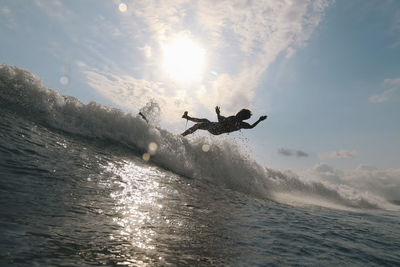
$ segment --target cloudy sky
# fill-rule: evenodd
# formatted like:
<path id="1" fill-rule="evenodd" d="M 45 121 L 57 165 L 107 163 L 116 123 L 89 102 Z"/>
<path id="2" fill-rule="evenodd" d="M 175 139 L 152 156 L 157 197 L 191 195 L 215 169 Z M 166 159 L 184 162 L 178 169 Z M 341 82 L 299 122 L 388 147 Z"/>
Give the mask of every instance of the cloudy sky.
<path id="1" fill-rule="evenodd" d="M 185 109 L 194 116 L 216 119 L 214 107 L 219 104 L 223 115 L 232 115 L 242 108 L 250 108 L 254 115 L 250 122 L 267 113 L 268 119 L 254 129 L 228 135 L 250 149 L 253 157 L 270 168 L 320 170 L 366 170 L 368 165 L 387 170 L 400 166 L 400 1 L 394 0 L 270 0 L 244 1 L 225 0 L 211 1 L 166 0 L 162 1 L 36 0 L 0 0 L 0 63 L 19 66 L 39 75 L 47 86 L 78 98 L 85 103 L 94 101 L 135 113 L 151 99 L 157 100 L 162 110 L 162 126 L 177 134 L 185 129 L 185 121 L 180 118 Z"/>

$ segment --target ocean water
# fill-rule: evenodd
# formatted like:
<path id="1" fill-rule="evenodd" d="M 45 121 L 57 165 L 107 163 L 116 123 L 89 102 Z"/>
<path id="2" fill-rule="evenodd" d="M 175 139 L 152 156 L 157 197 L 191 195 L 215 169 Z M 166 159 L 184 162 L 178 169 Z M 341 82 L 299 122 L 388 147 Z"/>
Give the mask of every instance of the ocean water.
<path id="1" fill-rule="evenodd" d="M 0 266 L 220 266 L 341 265 L 400 266 L 400 209 L 398 200 L 356 188 L 350 188 L 322 182 L 306 180 L 292 173 L 286 173 L 268 168 L 257 163 L 236 144 L 228 139 L 209 140 L 204 138 L 187 139 L 145 122 L 139 117 L 95 103 L 83 104 L 76 98 L 63 96 L 43 85 L 39 77 L 21 68 L 0 65 Z"/>

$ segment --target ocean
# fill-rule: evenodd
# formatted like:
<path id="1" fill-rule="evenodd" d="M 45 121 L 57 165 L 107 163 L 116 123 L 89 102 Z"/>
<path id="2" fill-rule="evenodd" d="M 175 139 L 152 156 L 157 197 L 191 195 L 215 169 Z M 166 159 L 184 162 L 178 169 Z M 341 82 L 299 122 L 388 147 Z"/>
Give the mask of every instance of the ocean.
<path id="1" fill-rule="evenodd" d="M 64 96 L 52 89 L 45 87 L 39 77 L 24 69 L 4 65 L 0 66 L 0 266 L 235 266 L 330 266 L 334 265 L 371 266 L 400 266 L 400 207 L 397 200 L 359 188 L 308 180 L 291 172 L 285 172 L 262 166 L 244 152 L 241 146 L 228 138 L 208 139 L 200 136 L 190 139 L 172 133 L 154 124 L 148 124 L 139 116 L 93 102 L 85 104 L 73 97 Z"/>

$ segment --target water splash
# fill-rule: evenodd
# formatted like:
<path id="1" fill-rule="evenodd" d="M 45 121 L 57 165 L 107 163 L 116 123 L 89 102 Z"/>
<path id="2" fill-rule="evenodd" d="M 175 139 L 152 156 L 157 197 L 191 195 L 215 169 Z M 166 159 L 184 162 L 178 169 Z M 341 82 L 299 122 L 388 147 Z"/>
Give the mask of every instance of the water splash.
<path id="1" fill-rule="evenodd" d="M 214 183 L 233 190 L 261 198 L 267 198 L 285 202 L 293 202 L 296 195 L 296 202 L 308 202 L 312 199 L 313 204 L 326 205 L 322 202 L 332 203 L 336 205 L 357 208 L 387 208 L 390 204 L 384 193 L 377 195 L 371 192 L 365 193 L 365 188 L 357 188 L 357 184 L 352 185 L 334 184 L 324 181 L 309 181 L 294 174 L 281 172 L 263 167 L 249 157 L 240 146 L 228 138 L 208 139 L 201 137 L 189 140 L 156 126 L 159 120 L 160 110 L 158 103 L 154 100 L 149 101 L 141 110 L 149 119 L 150 123 L 146 123 L 142 118 L 125 113 L 120 110 L 92 102 L 86 105 L 74 97 L 64 96 L 57 92 L 44 86 L 40 78 L 28 71 L 15 67 L 0 65 L 0 101 L 2 105 L 14 110 L 22 116 L 27 116 L 31 119 L 61 130 L 78 135 L 112 141 L 130 148 L 135 153 L 146 161 L 188 178 L 209 180 Z M 399 200 L 393 199 L 396 195 L 391 193 L 389 201 L 393 203 Z M 392 181 L 400 183 L 397 179 Z"/>

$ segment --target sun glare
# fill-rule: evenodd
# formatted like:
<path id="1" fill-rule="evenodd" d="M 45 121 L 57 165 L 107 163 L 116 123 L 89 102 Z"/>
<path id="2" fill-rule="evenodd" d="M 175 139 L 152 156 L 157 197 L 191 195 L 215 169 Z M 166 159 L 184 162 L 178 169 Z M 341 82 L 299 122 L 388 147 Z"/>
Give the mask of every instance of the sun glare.
<path id="1" fill-rule="evenodd" d="M 189 81 L 198 80 L 201 78 L 203 70 L 205 51 L 204 49 L 187 37 L 178 37 L 167 44 L 163 46 L 163 66 L 165 70 L 169 75 L 172 79 L 183 81 Z"/>

